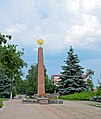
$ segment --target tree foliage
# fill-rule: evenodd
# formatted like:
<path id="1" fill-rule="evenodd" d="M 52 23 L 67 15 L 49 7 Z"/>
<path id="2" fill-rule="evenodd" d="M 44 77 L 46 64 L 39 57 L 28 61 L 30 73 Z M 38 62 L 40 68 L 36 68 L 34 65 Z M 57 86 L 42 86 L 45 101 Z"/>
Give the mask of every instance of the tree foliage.
<path id="1" fill-rule="evenodd" d="M 28 86 L 26 92 L 27 94 L 32 95 L 37 93 L 38 81 L 38 64 L 33 64 L 35 65 L 31 65 L 31 67 L 28 71 L 28 75 L 26 75 L 26 80 L 28 84 Z M 46 93 L 51 93 L 55 92 L 53 91 L 54 89 L 54 87 L 48 77 L 46 68 L 45 67 L 44 65 L 44 70 L 45 84 L 45 89 Z"/>
<path id="2" fill-rule="evenodd" d="M 23 67 L 28 65 L 23 61 L 23 59 L 21 58 L 24 53 L 24 52 L 23 48 L 21 51 L 17 50 L 17 45 L 8 44 L 8 42 L 6 41 L 11 40 L 12 36 L 8 35 L 4 35 L 0 34 L 0 68 L 1 72 L 5 72 L 4 73 L 8 78 L 10 80 L 11 86 L 11 94 L 13 89 L 14 89 L 13 84 L 13 79 L 14 81 L 16 77 L 19 77 L 23 75 L 22 70 Z"/>
<path id="3" fill-rule="evenodd" d="M 80 63 L 80 60 L 79 60 L 77 55 L 73 53 L 75 52 L 74 51 L 72 47 L 73 46 L 70 46 L 70 51 L 69 49 L 67 60 L 63 62 L 65 62 L 65 66 L 62 66 L 62 70 L 64 70 L 60 73 L 63 75 L 59 78 L 61 79 L 59 87 L 57 89 L 58 93 L 61 95 L 71 94 L 77 92 L 81 92 L 87 89 L 88 88 L 86 83 L 85 82 L 82 77 L 83 71 L 83 67 L 81 67 L 79 63 Z"/>
<path id="4" fill-rule="evenodd" d="M 98 82 L 98 86 L 96 87 L 97 91 L 97 95 L 100 95 L 101 97 L 101 81 L 99 79 Z M 101 80 L 101 76 L 100 74 L 100 78 Z"/>
<path id="5" fill-rule="evenodd" d="M 7 77 L 7 76 L 2 73 L 0 73 L 0 98 L 3 97 L 9 97 L 10 95 L 10 81 Z"/>
<path id="6" fill-rule="evenodd" d="M 31 95 L 38 93 L 37 92 L 37 79 L 38 75 L 37 77 L 38 72 L 38 68 L 37 64 L 33 64 L 35 65 L 31 65 L 31 67 L 28 71 L 28 75 L 26 75 L 26 79 L 28 83 L 28 87 L 26 92 Z"/>
<path id="7" fill-rule="evenodd" d="M 22 78 L 20 77 L 18 78 L 17 76 L 14 82 L 16 88 L 17 94 L 26 94 L 26 91 L 28 87 L 28 84 L 26 80 L 22 80 Z"/>
<path id="8" fill-rule="evenodd" d="M 94 85 L 92 79 L 93 74 L 94 76 L 94 71 L 91 69 L 87 69 L 87 73 L 86 74 L 88 77 L 87 82 L 89 89 L 89 90 L 93 90 L 94 89 Z"/>
<path id="9" fill-rule="evenodd" d="M 48 93 L 54 93 L 55 88 L 55 84 L 54 86 L 52 82 L 51 81 L 51 80 L 48 80 L 47 84 L 46 82 L 45 85 L 45 92 Z"/>

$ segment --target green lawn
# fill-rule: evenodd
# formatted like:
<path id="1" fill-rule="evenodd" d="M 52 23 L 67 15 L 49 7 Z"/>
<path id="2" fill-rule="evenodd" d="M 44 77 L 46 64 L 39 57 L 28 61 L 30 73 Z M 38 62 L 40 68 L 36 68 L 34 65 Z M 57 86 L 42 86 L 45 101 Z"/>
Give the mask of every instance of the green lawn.
<path id="1" fill-rule="evenodd" d="M 0 101 L 4 101 L 8 100 L 8 98 L 0 98 Z"/>
<path id="2" fill-rule="evenodd" d="M 0 109 L 3 105 L 3 102 L 1 100 L 0 103 Z"/>
<path id="3" fill-rule="evenodd" d="M 0 98 L 0 109 L 3 105 L 3 101 L 5 101 L 9 99 L 7 98 Z"/>
<path id="4" fill-rule="evenodd" d="M 88 104 L 88 105 L 101 108 L 101 104 L 97 103 L 95 104 Z"/>

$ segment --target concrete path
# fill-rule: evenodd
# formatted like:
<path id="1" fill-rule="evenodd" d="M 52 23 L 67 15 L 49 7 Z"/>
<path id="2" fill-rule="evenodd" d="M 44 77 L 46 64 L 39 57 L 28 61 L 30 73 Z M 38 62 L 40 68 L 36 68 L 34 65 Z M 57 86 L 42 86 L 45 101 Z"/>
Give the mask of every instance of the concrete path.
<path id="1" fill-rule="evenodd" d="M 65 101 L 64 104 L 54 104 L 48 105 L 32 104 L 26 104 L 22 103 L 22 101 L 18 99 L 12 99 L 14 100 L 9 100 L 7 104 L 6 102 L 6 108 L 5 108 L 2 110 L 0 110 L 0 119 L 101 119 L 101 108 L 93 107 L 87 104 L 91 102 L 74 101 Z"/>

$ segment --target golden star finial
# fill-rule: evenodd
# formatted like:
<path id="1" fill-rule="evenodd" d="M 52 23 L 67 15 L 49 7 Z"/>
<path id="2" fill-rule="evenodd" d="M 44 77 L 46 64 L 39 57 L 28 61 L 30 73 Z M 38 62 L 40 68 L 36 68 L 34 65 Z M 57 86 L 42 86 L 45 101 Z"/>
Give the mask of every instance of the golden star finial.
<path id="1" fill-rule="evenodd" d="M 45 42 L 41 39 L 40 38 L 37 42 L 39 46 L 40 44 L 40 48 L 43 44 Z"/>

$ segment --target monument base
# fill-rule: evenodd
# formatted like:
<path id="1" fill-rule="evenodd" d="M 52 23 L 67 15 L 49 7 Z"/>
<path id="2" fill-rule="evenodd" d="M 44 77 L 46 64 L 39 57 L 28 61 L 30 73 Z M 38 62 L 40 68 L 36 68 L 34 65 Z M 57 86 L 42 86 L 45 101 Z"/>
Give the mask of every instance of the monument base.
<path id="1" fill-rule="evenodd" d="M 56 100 L 49 100 L 49 104 L 63 104 L 63 100 L 58 100 L 60 99 Z"/>
<path id="2" fill-rule="evenodd" d="M 49 98 L 38 98 L 38 103 L 41 104 L 49 104 L 48 99 Z"/>

